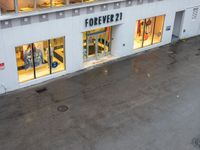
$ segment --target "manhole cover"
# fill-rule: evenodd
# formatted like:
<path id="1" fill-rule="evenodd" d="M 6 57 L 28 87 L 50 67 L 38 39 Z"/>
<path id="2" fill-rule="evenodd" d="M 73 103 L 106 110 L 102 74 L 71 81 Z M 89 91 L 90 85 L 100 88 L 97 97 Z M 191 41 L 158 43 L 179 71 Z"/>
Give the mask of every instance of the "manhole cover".
<path id="1" fill-rule="evenodd" d="M 198 138 L 193 138 L 192 142 L 193 146 L 200 149 L 200 137 Z"/>
<path id="2" fill-rule="evenodd" d="M 62 106 L 58 106 L 57 109 L 59 112 L 66 112 L 69 108 L 69 107 L 65 105 L 60 105 Z"/>
<path id="3" fill-rule="evenodd" d="M 44 92 L 48 90 L 47 89 L 45 86 L 44 88 L 36 89 L 36 92 L 39 94 Z"/>

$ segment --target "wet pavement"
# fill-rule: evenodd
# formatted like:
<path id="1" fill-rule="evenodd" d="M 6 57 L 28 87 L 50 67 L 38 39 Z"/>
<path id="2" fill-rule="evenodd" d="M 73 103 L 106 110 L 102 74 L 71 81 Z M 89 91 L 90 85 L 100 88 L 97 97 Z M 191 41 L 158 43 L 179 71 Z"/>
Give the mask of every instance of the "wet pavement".
<path id="1" fill-rule="evenodd" d="M 65 77 L 37 87 L 30 88 L 6 95 L 0 96 L 0 150 L 196 150 L 200 149 L 200 37 L 196 37 L 170 46 L 164 46 L 137 56 L 133 56 L 121 61 L 110 63 L 84 73 L 69 78 Z"/>

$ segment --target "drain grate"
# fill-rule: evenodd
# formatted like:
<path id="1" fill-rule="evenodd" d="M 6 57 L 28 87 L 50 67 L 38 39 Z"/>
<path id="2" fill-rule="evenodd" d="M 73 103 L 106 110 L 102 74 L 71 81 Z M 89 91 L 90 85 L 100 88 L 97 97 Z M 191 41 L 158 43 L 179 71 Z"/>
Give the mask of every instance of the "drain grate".
<path id="1" fill-rule="evenodd" d="M 200 149 L 200 137 L 198 138 L 193 138 L 192 142 L 193 146 Z"/>
<path id="2" fill-rule="evenodd" d="M 40 94 L 44 92 L 48 90 L 47 89 L 45 86 L 44 88 L 36 89 L 36 91 L 39 95 Z"/>
<path id="3" fill-rule="evenodd" d="M 200 56 L 200 48 L 199 48 L 197 53 L 194 55 L 199 56 Z"/>
<path id="4" fill-rule="evenodd" d="M 58 106 L 57 109 L 59 112 L 66 112 L 69 108 L 69 107 L 65 105 L 60 105 L 62 106 Z"/>

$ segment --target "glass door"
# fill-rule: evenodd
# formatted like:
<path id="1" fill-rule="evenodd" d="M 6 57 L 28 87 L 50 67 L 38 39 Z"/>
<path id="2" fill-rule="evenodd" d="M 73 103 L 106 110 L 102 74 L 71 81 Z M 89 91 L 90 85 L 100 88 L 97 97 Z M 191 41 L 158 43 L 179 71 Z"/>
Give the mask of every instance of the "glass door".
<path id="1" fill-rule="evenodd" d="M 103 33 L 98 33 L 90 35 L 87 36 L 87 50 L 86 48 L 87 54 L 87 60 L 91 60 L 98 59 L 106 55 L 106 32 L 101 32 Z"/>
<path id="2" fill-rule="evenodd" d="M 106 56 L 106 34 L 104 31 L 103 33 L 97 34 L 98 41 L 97 45 L 99 46 L 97 46 L 98 58 Z"/>
<path id="3" fill-rule="evenodd" d="M 88 35 L 87 38 L 87 55 L 86 53 L 87 57 L 87 60 L 90 60 L 97 59 L 97 55 L 98 43 L 98 39 L 96 34 L 92 35 Z"/>
<path id="4" fill-rule="evenodd" d="M 101 58 L 110 54 L 111 44 L 111 27 L 106 27 L 108 28 L 103 28 L 90 31 L 84 32 L 83 35 L 83 55 L 84 61 L 96 60 Z"/>

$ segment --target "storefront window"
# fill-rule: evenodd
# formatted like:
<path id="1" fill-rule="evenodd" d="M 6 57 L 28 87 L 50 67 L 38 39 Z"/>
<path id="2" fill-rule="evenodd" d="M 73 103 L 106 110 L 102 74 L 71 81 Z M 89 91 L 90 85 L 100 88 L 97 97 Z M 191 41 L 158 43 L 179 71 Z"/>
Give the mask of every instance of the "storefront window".
<path id="1" fill-rule="evenodd" d="M 151 45 L 157 43 L 161 42 L 162 38 L 163 29 L 164 21 L 165 16 L 156 16 L 158 17 L 153 17 L 141 20 L 138 20 L 136 23 L 135 35 L 134 44 L 134 49 L 136 49 Z"/>
<path id="2" fill-rule="evenodd" d="M 17 65 L 19 78 L 19 82 L 23 82 L 34 79 L 34 76 L 33 61 L 32 44 L 30 44 L 26 45 L 20 46 L 16 48 L 16 53 Z"/>
<path id="3" fill-rule="evenodd" d="M 0 0 L 0 10 L 3 14 L 6 13 L 14 12 L 15 11 L 14 0 Z"/>
<path id="4" fill-rule="evenodd" d="M 58 7 L 66 5 L 65 4 L 65 0 L 52 0 L 52 6 L 54 7 Z"/>
<path id="5" fill-rule="evenodd" d="M 0 9 L 3 14 L 5 13 L 14 12 L 22 12 L 31 11 L 35 9 L 40 9 L 54 7 L 58 7 L 72 4 L 81 3 L 93 2 L 97 0 L 18 0 L 16 1 L 17 3 L 15 4 L 15 0 L 0 0 Z M 16 7 L 16 11 L 15 9 Z"/>
<path id="6" fill-rule="evenodd" d="M 43 42 L 38 42 L 33 44 L 33 49 L 34 59 L 34 63 L 36 78 L 42 77 L 50 74 L 49 57 L 49 50 L 48 41 L 41 41 Z"/>
<path id="7" fill-rule="evenodd" d="M 92 2 L 97 0 L 66 0 L 67 2 L 67 4 L 72 4 L 86 2 Z"/>
<path id="8" fill-rule="evenodd" d="M 134 48 L 141 48 L 143 44 L 143 39 L 144 29 L 145 25 L 144 27 L 145 21 L 146 20 L 138 20 L 136 24 L 135 37 L 136 35 L 134 43 Z"/>
<path id="9" fill-rule="evenodd" d="M 64 61 L 65 63 L 64 57 L 65 59 L 64 54 L 64 38 L 56 38 L 58 39 L 54 39 L 50 40 L 51 54 L 51 60 L 52 64 L 56 65 L 54 64 L 58 63 L 58 66 L 56 67 L 52 67 L 52 73 L 54 73 L 62 71 L 65 69 L 65 65 Z"/>
<path id="10" fill-rule="evenodd" d="M 154 33 L 153 44 L 158 43 L 161 41 L 163 32 L 164 20 L 165 17 L 163 16 L 159 16 L 157 17 L 156 18 L 155 29 Z"/>
<path id="11" fill-rule="evenodd" d="M 144 48 L 146 46 L 148 46 L 152 44 L 152 42 L 154 31 L 155 18 L 147 18 L 149 19 L 145 19 L 145 27 L 144 34 L 144 38 L 143 42 L 144 40 L 143 44 Z"/>
<path id="12" fill-rule="evenodd" d="M 19 11 L 32 11 L 34 8 L 34 0 L 25 0 L 27 1 L 23 0 L 18 0 L 18 5 Z"/>
<path id="13" fill-rule="evenodd" d="M 18 74 L 19 78 L 19 82 L 24 82 L 41 77 L 54 73 L 59 72 L 65 70 L 64 49 L 64 37 L 60 37 L 62 38 L 58 38 L 39 42 L 29 44 L 17 47 L 16 48 L 16 55 Z"/>
<path id="14" fill-rule="evenodd" d="M 81 0 L 67 0 L 67 4 L 71 4 L 80 3 L 83 1 Z"/>
<path id="15" fill-rule="evenodd" d="M 37 0 L 37 8 L 46 8 L 51 7 L 51 0 Z"/>

